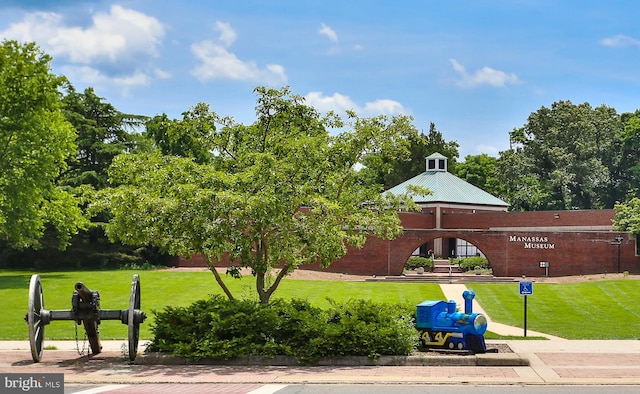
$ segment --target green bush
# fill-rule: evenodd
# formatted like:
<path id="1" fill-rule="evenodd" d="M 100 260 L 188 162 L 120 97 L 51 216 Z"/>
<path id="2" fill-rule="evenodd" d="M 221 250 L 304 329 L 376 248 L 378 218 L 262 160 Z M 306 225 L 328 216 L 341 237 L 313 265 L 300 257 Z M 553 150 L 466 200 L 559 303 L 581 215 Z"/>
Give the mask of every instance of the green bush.
<path id="1" fill-rule="evenodd" d="M 271 357 L 277 355 L 291 355 L 304 364 L 313 364 L 319 357 L 334 356 L 367 356 L 374 359 L 382 355 L 409 355 L 415 348 L 419 336 L 414 326 L 412 308 L 386 304 L 380 304 L 365 300 L 353 300 L 341 305 L 332 302 L 330 308 L 325 310 L 311 306 L 308 302 L 300 300 L 278 301 L 266 306 L 254 301 L 240 300 L 230 301 L 220 295 L 214 295 L 210 299 L 198 301 L 187 307 L 166 307 L 162 312 L 156 312 L 155 324 L 152 328 L 154 338 L 147 350 L 170 353 L 195 359 L 209 358 L 226 360 L 242 356 L 257 355 Z"/>
<path id="2" fill-rule="evenodd" d="M 478 267 L 483 270 L 491 269 L 490 268 L 488 261 L 485 257 L 477 256 L 473 257 L 469 257 L 461 259 L 454 259 L 453 264 L 459 264 L 462 271 L 472 271 Z"/>
<path id="3" fill-rule="evenodd" d="M 157 248 L 150 246 L 132 246 L 124 245 L 118 242 L 110 242 L 102 232 L 97 230 L 81 232 L 73 237 L 69 246 L 64 250 L 58 249 L 58 241 L 53 231 L 47 231 L 40 241 L 39 248 L 12 249 L 6 242 L 0 241 L 0 268 L 17 269 L 54 270 L 107 269 L 151 269 L 155 267 L 166 267 L 172 263 L 171 257 L 160 253 Z"/>
<path id="4" fill-rule="evenodd" d="M 405 270 L 414 270 L 420 267 L 425 268 L 425 271 L 432 271 L 434 266 L 433 259 L 429 258 L 416 256 L 411 256 L 405 264 Z"/>

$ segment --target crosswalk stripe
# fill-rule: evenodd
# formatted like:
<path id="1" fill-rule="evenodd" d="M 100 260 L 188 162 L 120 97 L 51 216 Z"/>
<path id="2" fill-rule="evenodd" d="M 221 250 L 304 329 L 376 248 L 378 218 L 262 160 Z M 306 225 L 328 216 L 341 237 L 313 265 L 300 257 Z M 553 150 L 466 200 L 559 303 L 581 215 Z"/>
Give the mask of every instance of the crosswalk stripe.
<path id="1" fill-rule="evenodd" d="M 118 389 L 120 389 L 130 386 L 128 385 L 104 385 L 106 386 L 102 386 L 76 392 L 73 393 L 76 394 L 96 394 L 105 392 Z"/>
<path id="2" fill-rule="evenodd" d="M 269 384 L 256 389 L 249 392 L 246 394 L 271 394 L 275 393 L 280 390 L 285 388 L 288 385 L 280 384 Z"/>

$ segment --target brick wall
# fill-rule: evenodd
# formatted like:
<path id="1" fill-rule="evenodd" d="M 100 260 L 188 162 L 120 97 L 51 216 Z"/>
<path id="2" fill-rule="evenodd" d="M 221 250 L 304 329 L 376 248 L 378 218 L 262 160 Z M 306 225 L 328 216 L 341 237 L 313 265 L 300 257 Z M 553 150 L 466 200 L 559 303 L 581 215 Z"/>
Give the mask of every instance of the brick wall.
<path id="1" fill-rule="evenodd" d="M 629 234 L 614 232 L 611 227 L 614 210 L 520 212 L 504 212 L 457 209 L 444 209 L 440 230 L 435 228 L 435 214 L 428 208 L 419 213 L 401 213 L 400 217 L 405 228 L 403 234 L 395 240 L 387 241 L 370 237 L 362 249 L 349 248 L 347 255 L 331 264 L 328 268 L 322 269 L 316 265 L 308 265 L 303 268 L 351 274 L 370 275 L 401 275 L 406 261 L 419 246 L 438 238 L 456 238 L 465 240 L 475 245 L 487 257 L 495 276 L 517 277 L 524 275 L 535 277 L 545 275 L 545 270 L 538 265 L 542 261 L 549 262 L 548 276 L 559 276 L 618 272 L 618 265 L 621 272 L 640 273 L 640 256 L 635 255 L 635 240 L 629 238 Z M 182 266 L 207 266 L 201 256 L 194 256 L 190 259 L 179 258 L 176 264 Z M 619 247 L 614 240 L 617 235 L 624 239 Z M 621 255 L 618 261 L 618 247 Z"/>
<path id="2" fill-rule="evenodd" d="M 479 211 L 474 212 L 467 210 L 461 210 L 443 209 L 441 228 L 453 229 L 467 229 L 503 227 L 551 227 L 574 226 L 611 226 L 615 211 L 613 210 L 592 210 L 558 211 L 514 212 L 501 212 Z"/>
<path id="3" fill-rule="evenodd" d="M 473 231 L 425 230 L 406 230 L 403 235 L 390 242 L 370 237 L 362 250 L 351 249 L 347 255 L 333 263 L 326 271 L 365 275 L 401 275 L 404 264 L 418 246 L 436 238 L 454 238 L 465 239 L 475 245 L 487 256 L 495 276 L 514 277 L 525 275 L 533 277 L 544 276 L 546 271 L 538 265 L 542 261 L 549 262 L 548 276 L 561 276 L 618 272 L 618 246 L 613 239 L 618 235 L 624 237 L 620 246 L 620 272 L 640 273 L 640 257 L 635 256 L 635 241 L 628 238 L 628 234 L 611 232 L 525 232 L 478 230 Z"/>

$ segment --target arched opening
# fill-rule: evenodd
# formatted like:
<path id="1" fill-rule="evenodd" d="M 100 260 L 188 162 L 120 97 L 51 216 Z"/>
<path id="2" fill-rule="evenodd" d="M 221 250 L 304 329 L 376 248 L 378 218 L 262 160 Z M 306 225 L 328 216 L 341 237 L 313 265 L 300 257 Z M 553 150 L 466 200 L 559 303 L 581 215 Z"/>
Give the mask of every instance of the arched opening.
<path id="1" fill-rule="evenodd" d="M 421 257 L 432 258 L 434 255 L 434 241 L 432 240 L 424 243 L 416 248 L 413 252 L 411 256 L 412 257 Z"/>
<path id="2" fill-rule="evenodd" d="M 410 271 L 415 270 L 416 257 L 431 259 L 431 267 L 425 267 L 424 273 L 430 271 L 436 273 L 461 273 L 492 274 L 493 272 L 490 261 L 482 250 L 481 241 L 472 236 L 467 237 L 461 232 L 446 233 L 434 234 L 430 237 L 425 234 L 421 234 L 414 238 L 415 242 L 412 247 L 412 253 L 406 257 L 405 270 Z"/>
<path id="3" fill-rule="evenodd" d="M 453 258 L 459 267 L 461 272 L 473 272 L 476 274 L 493 274 L 492 270 L 491 263 L 482 251 L 479 245 L 476 244 L 469 239 L 460 237 L 458 238 L 453 238 L 452 244 L 455 244 L 455 255 Z"/>
<path id="4" fill-rule="evenodd" d="M 474 244 L 464 239 L 448 237 L 449 238 L 437 238 L 428 241 L 419 246 L 413 253 L 412 256 L 429 257 L 433 257 L 438 259 L 461 258 L 484 256 L 480 249 Z"/>

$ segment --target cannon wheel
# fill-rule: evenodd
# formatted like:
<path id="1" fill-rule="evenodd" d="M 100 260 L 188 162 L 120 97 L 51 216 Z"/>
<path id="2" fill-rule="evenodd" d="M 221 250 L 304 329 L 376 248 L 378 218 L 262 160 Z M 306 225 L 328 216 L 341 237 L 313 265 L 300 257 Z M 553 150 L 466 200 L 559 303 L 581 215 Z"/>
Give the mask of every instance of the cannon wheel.
<path id="1" fill-rule="evenodd" d="M 139 328 L 140 322 L 136 322 L 135 315 L 136 311 L 139 311 L 141 306 L 140 287 L 140 282 L 138 274 L 134 274 L 131 286 L 130 299 L 128 314 L 128 342 L 129 360 L 133 362 L 136 358 L 139 339 Z"/>
<path id="2" fill-rule="evenodd" d="M 41 361 L 43 350 L 43 344 L 45 324 L 42 319 L 41 312 L 44 308 L 44 302 L 42 286 L 39 275 L 35 274 L 31 276 L 29 289 L 28 306 L 27 321 L 29 328 L 29 338 L 32 357 L 34 362 L 38 362 Z"/>

